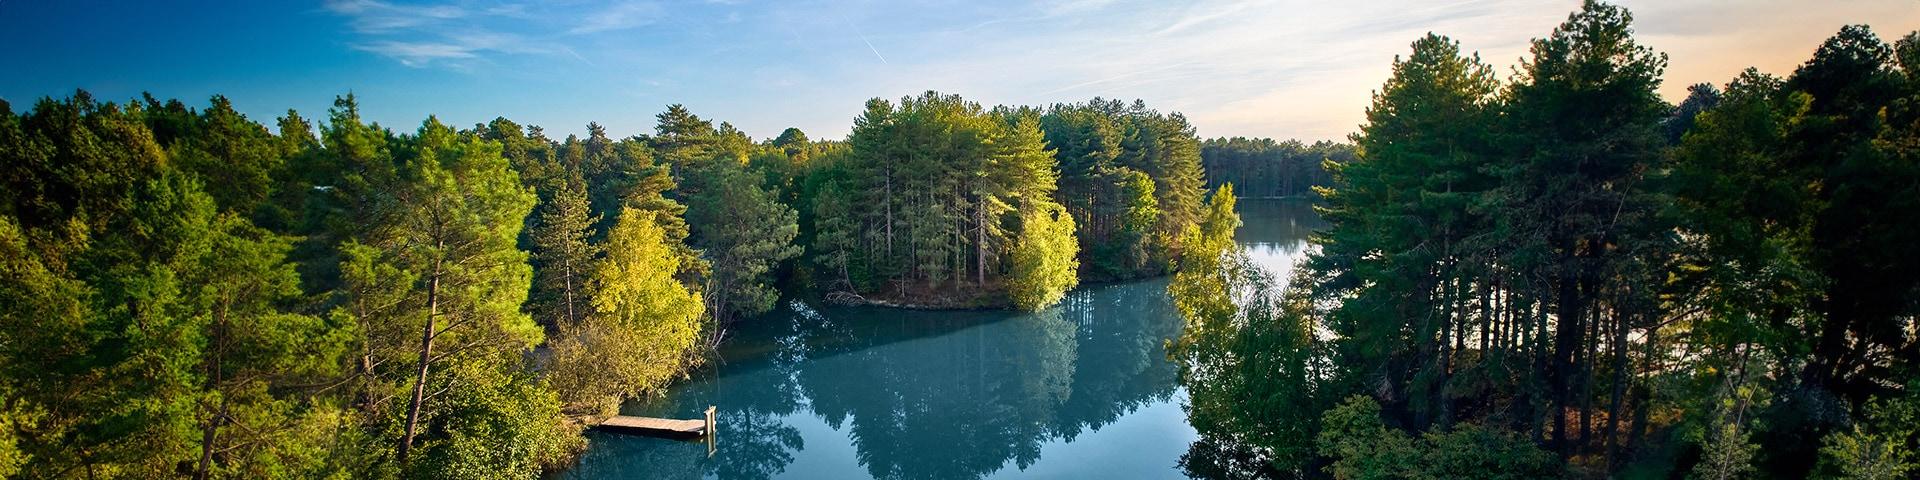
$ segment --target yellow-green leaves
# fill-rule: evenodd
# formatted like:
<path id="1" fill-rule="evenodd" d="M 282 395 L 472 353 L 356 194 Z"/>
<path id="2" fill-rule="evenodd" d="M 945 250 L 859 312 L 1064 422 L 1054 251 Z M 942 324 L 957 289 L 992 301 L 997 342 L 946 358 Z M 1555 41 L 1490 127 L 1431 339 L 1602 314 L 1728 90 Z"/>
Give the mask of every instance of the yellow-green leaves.
<path id="1" fill-rule="evenodd" d="M 699 360 L 695 354 L 701 327 L 702 302 L 699 294 L 691 291 L 673 277 L 680 267 L 678 257 L 649 212 L 625 208 L 607 237 L 606 255 L 594 268 L 590 288 L 594 313 L 575 323 L 561 325 L 561 334 L 552 342 L 553 358 L 549 377 L 568 407 L 601 414 L 617 406 L 618 400 L 655 391 Z"/>
<path id="2" fill-rule="evenodd" d="M 1077 284 L 1078 244 L 1074 236 L 1075 223 L 1062 206 L 1049 202 L 1039 202 L 1022 214 L 1022 228 L 1012 251 L 1013 271 L 1008 283 L 1008 293 L 1016 307 L 1026 310 L 1039 310 L 1053 305 L 1063 298 L 1066 292 Z"/>

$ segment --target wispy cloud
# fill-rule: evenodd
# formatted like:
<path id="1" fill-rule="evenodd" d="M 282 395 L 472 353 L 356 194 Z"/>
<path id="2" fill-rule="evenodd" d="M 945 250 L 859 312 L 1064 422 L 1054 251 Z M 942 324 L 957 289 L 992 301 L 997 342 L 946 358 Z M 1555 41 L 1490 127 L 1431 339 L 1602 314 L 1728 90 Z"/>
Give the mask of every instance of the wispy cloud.
<path id="1" fill-rule="evenodd" d="M 1155 32 L 1154 35 L 1168 35 L 1235 14 L 1252 7 L 1272 3 L 1264 0 L 1234 2 L 1224 5 L 1211 5 L 1205 4 L 1195 5 L 1189 8 L 1187 13 L 1171 24 Z"/>
<path id="2" fill-rule="evenodd" d="M 468 16 L 468 11 L 464 8 L 452 5 L 435 5 L 425 6 L 399 5 L 373 0 L 330 0 L 325 5 L 326 9 L 338 14 L 347 16 L 351 19 L 350 24 L 354 29 L 363 33 L 389 32 L 400 29 L 411 28 Z"/>
<path id="3" fill-rule="evenodd" d="M 1102 9 L 1117 2 L 1114 0 L 1063 0 L 1048 4 L 1045 8 L 1046 12 L 1050 15 L 1059 15 L 1079 13 Z"/>
<path id="4" fill-rule="evenodd" d="M 464 2 L 428 4 L 406 4 L 372 0 L 330 0 L 325 5 L 325 11 L 347 18 L 347 27 L 360 38 L 348 43 L 352 49 L 372 53 L 395 60 L 403 65 L 419 68 L 445 66 L 460 70 L 469 70 L 473 63 L 488 61 L 488 56 L 497 54 L 561 56 L 592 64 L 569 46 L 556 41 L 526 36 L 502 25 L 531 22 L 536 4 L 518 3 L 494 3 L 479 5 Z"/>
<path id="5" fill-rule="evenodd" d="M 421 67 L 438 60 L 459 59 L 469 59 L 477 57 L 474 48 L 458 44 L 391 41 L 379 41 L 352 45 L 353 49 L 374 53 L 394 59 L 408 66 Z"/>
<path id="6" fill-rule="evenodd" d="M 578 25 L 568 30 L 573 34 L 585 34 L 628 29 L 651 24 L 664 17 L 665 10 L 658 2 L 622 1 L 596 11 L 588 16 Z"/>

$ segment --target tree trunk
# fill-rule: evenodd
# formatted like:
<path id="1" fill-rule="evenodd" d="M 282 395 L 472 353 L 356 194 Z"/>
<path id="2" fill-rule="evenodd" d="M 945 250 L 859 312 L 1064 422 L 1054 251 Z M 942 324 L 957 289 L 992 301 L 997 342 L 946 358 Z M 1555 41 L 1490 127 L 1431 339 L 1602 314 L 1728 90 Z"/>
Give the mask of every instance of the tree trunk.
<path id="1" fill-rule="evenodd" d="M 434 270 L 429 280 L 428 301 L 429 311 L 422 330 L 418 366 L 403 439 L 399 447 L 397 457 L 401 464 L 406 463 L 417 432 L 420 413 L 423 405 L 425 388 L 430 368 L 437 314 L 438 292 L 442 274 L 440 261 L 436 261 Z"/>
<path id="2" fill-rule="evenodd" d="M 1627 446 L 1639 445 L 1646 432 L 1647 428 L 1651 391 L 1645 386 L 1634 389 L 1634 415 L 1633 426 L 1626 442 Z M 1657 339 L 1658 329 L 1650 326 L 1644 340 L 1645 346 L 1643 357 L 1646 363 L 1646 371 L 1658 376 L 1661 372 L 1660 367 L 1653 363 Z"/>
<path id="3" fill-rule="evenodd" d="M 563 260 L 566 264 L 563 268 L 564 281 L 567 321 L 570 325 L 577 324 L 578 320 L 574 307 L 575 300 L 573 284 L 573 267 L 570 259 Z"/>
<path id="4" fill-rule="evenodd" d="M 891 169 L 889 170 L 884 181 L 884 216 L 885 216 L 883 228 L 885 241 L 884 240 L 885 250 L 889 261 L 893 260 L 894 249 L 893 248 L 894 234 L 893 230 L 894 222 L 893 208 L 894 204 L 892 193 L 893 189 L 892 185 L 893 181 Z"/>
<path id="5" fill-rule="evenodd" d="M 986 222 L 983 205 L 975 208 L 976 214 L 976 233 L 975 237 L 976 249 L 976 283 L 980 285 L 985 285 L 985 275 L 987 259 L 988 255 L 985 234 Z"/>
<path id="6" fill-rule="evenodd" d="M 1624 315 L 1616 314 L 1615 327 L 1613 338 L 1613 382 L 1608 416 L 1604 436 L 1607 465 L 1609 472 L 1617 463 L 1618 444 L 1616 440 L 1623 404 L 1626 385 L 1628 381 L 1627 371 L 1627 338 L 1628 326 Z"/>
<path id="7" fill-rule="evenodd" d="M 219 408 L 210 415 L 203 427 L 200 457 L 194 478 L 202 480 L 209 478 L 218 429 L 225 418 L 227 406 L 226 396 L 222 394 Z M 225 341 L 226 308 L 222 307 L 215 310 L 215 322 L 211 341 L 213 348 L 208 360 L 208 374 L 206 385 L 207 391 L 217 391 L 223 379 L 222 373 Z"/>
<path id="8" fill-rule="evenodd" d="M 1552 361 L 1547 372 L 1552 393 L 1552 406 L 1549 410 L 1553 422 L 1552 442 L 1558 449 L 1563 458 L 1570 456 L 1571 450 L 1568 441 L 1566 416 L 1571 396 L 1569 377 L 1575 368 L 1574 359 L 1580 346 L 1580 321 L 1583 313 L 1575 281 L 1565 277 L 1572 269 L 1572 245 L 1565 247 L 1570 254 L 1562 257 L 1560 265 L 1563 277 L 1559 279 L 1555 327 L 1556 332 L 1552 352 Z"/>

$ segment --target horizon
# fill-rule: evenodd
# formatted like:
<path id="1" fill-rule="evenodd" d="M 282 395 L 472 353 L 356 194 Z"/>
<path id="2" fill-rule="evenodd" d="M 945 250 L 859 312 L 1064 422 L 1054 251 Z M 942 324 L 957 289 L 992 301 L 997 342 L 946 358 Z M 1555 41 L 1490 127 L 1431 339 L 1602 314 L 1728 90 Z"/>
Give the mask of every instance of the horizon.
<path id="1" fill-rule="evenodd" d="M 1186 114 L 1200 136 L 1346 141 L 1396 58 L 1426 31 L 1449 36 L 1487 61 L 1504 83 L 1533 40 L 1554 29 L 1579 2 L 1474 1 L 1442 5 L 1292 5 L 1271 1 L 1206 2 L 1182 8 L 1119 0 L 1067 0 L 1036 5 L 838 2 L 763 5 L 743 0 L 530 3 L 511 1 L 396 2 L 341 0 L 309 5 L 127 5 L 113 15 L 94 15 L 81 5 L 0 3 L 0 37 L 12 45 L 0 62 L 30 74 L 0 78 L 0 97 L 24 111 L 42 97 L 63 98 L 83 89 L 102 101 L 124 102 L 147 92 L 201 109 L 213 94 L 226 95 L 249 119 L 269 125 L 289 109 L 320 119 L 335 97 L 352 92 L 360 99 L 364 118 L 404 133 L 430 116 L 463 128 L 499 117 L 544 128 L 557 140 L 598 122 L 617 138 L 652 132 L 653 115 L 676 103 L 709 120 L 730 123 L 758 140 L 795 126 L 816 139 L 843 139 L 868 98 L 894 99 L 934 89 L 987 105 L 1047 105 L 1103 98 L 1144 101 L 1155 110 Z M 1920 10 L 1909 0 L 1879 0 L 1826 5 L 1810 13 L 1779 7 L 1797 2 L 1771 1 L 1737 5 L 1719 1 L 1617 2 L 1634 12 L 1637 38 L 1670 58 L 1660 93 L 1676 104 L 1692 83 L 1722 85 L 1748 66 L 1783 77 L 1845 24 L 1868 24 L 1885 40 L 1920 22 Z"/>

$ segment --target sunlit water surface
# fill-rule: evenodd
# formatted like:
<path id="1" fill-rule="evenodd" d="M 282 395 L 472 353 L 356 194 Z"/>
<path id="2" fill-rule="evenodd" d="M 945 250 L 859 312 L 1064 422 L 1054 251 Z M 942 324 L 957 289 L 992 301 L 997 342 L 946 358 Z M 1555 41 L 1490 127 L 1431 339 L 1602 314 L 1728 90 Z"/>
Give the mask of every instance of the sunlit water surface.
<path id="1" fill-rule="evenodd" d="M 1078 288 L 1058 307 L 1031 314 L 996 311 L 934 312 L 871 308 L 830 308 L 793 302 L 762 318 L 740 323 L 721 351 L 722 363 L 674 387 L 664 398 L 625 405 L 624 414 L 697 419 L 709 404 L 718 407 L 718 432 L 710 455 L 708 444 L 589 432 L 590 446 L 577 465 L 558 476 L 570 479 L 661 478 L 806 479 L 898 478 L 1175 478 L 1183 476 L 1177 461 L 1198 436 L 1180 407 L 1186 398 L 1163 344 L 1180 333 L 1181 322 L 1165 292 L 1166 278 Z M 1321 225 L 1306 201 L 1240 200 L 1243 224 L 1237 238 L 1250 257 L 1283 280 L 1306 246 L 1307 233 Z"/>

